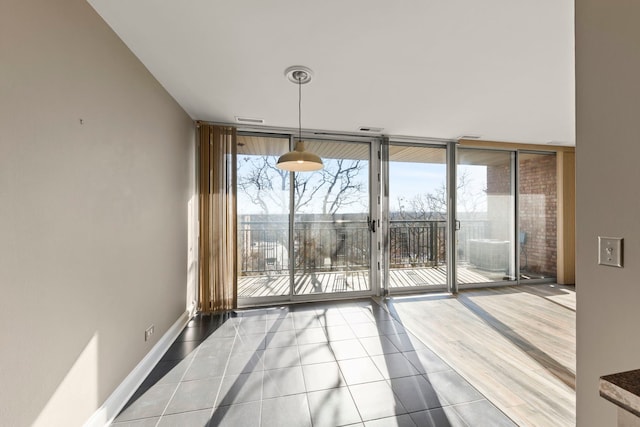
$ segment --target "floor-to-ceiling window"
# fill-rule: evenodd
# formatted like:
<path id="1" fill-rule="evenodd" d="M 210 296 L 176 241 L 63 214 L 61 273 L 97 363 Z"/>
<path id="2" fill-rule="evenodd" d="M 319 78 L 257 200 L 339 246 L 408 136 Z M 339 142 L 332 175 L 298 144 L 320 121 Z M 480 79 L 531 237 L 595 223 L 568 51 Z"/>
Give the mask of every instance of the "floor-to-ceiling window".
<path id="1" fill-rule="evenodd" d="M 290 259 L 289 248 L 290 174 L 275 167 L 279 156 L 289 150 L 290 137 L 283 136 L 239 135 L 237 151 L 237 191 L 238 275 L 238 299 L 287 296 L 290 294 L 289 265 Z"/>
<path id="2" fill-rule="evenodd" d="M 447 157 L 447 144 L 391 142 L 385 145 L 385 155 L 379 160 L 376 140 L 308 139 L 307 149 L 321 156 L 325 166 L 321 171 L 291 174 L 275 167 L 278 157 L 292 148 L 291 135 L 239 134 L 238 141 L 238 297 L 246 304 L 372 294 L 378 291 L 377 284 L 382 283 L 389 292 L 416 292 L 446 289 L 450 280 L 460 287 L 554 278 L 556 258 L 556 200 L 555 155 L 547 153 L 465 147 L 454 148 L 455 161 Z M 455 188 L 448 188 L 448 162 L 455 163 Z M 386 201 L 381 210 L 379 180 L 387 184 Z M 448 217 L 451 200 L 455 200 L 455 220 Z M 455 267 L 449 264 L 448 255 L 455 258 Z M 379 215 L 386 220 L 380 228 Z M 453 249 L 449 253 L 448 238 Z"/>
<path id="3" fill-rule="evenodd" d="M 469 148 L 457 148 L 456 225 L 456 252 L 457 266 L 456 277 L 459 285 L 512 281 L 517 281 L 515 253 L 516 242 L 515 229 L 515 152 Z"/>
<path id="4" fill-rule="evenodd" d="M 389 292 L 445 289 L 447 282 L 447 262 L 446 255 L 447 225 L 447 184 L 446 146 L 433 146 L 391 143 L 388 148 L 388 247 L 387 276 Z"/>
<path id="5" fill-rule="evenodd" d="M 530 280 L 552 278 L 556 277 L 557 248 L 557 175 L 556 156 L 552 153 L 520 152 L 518 154 L 518 249 L 520 280 Z"/>

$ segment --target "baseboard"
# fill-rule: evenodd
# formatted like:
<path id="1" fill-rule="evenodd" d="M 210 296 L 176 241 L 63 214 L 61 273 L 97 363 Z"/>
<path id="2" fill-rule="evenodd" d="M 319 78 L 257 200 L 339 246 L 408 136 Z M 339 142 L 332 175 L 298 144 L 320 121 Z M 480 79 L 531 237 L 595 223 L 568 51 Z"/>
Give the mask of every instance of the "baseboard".
<path id="1" fill-rule="evenodd" d="M 84 427 L 104 427 L 110 425 L 131 397 L 182 331 L 191 317 L 190 309 L 183 313 L 162 337 L 158 341 L 149 352 L 107 399 L 99 409 L 85 422 Z"/>

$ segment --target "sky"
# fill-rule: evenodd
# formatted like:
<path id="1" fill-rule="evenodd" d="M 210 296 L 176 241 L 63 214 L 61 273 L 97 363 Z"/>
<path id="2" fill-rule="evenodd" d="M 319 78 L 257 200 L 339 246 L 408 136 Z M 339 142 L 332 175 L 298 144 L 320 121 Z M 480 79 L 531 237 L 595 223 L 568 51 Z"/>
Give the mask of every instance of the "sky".
<path id="1" fill-rule="evenodd" d="M 413 199 L 416 195 L 421 194 L 433 193 L 438 188 L 446 184 L 446 165 L 442 164 L 433 164 L 402 162 L 390 162 L 389 167 L 389 202 L 391 211 L 399 211 L 401 204 L 400 200 L 404 201 Z"/>
<path id="2" fill-rule="evenodd" d="M 391 212 L 400 210 L 399 198 L 403 200 L 403 204 L 421 194 L 433 193 L 446 183 L 446 164 L 400 162 L 390 162 L 389 169 L 389 202 Z M 478 165 L 458 165 L 458 174 L 467 173 L 468 183 L 465 189 L 458 194 L 459 199 L 468 194 L 475 194 L 484 197 L 486 186 L 486 166 Z M 465 212 L 465 203 L 458 203 L 458 211 Z M 480 210 L 486 206 L 486 202 L 477 206 Z"/>

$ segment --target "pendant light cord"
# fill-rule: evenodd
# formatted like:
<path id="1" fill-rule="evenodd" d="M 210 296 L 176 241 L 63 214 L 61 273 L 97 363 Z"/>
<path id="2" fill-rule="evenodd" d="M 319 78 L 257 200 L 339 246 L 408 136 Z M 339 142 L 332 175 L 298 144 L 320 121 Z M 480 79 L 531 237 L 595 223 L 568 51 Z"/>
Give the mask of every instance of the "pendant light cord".
<path id="1" fill-rule="evenodd" d="M 302 140 L 301 135 L 301 88 L 302 82 L 301 84 L 302 78 L 301 76 L 298 76 L 299 96 L 298 110 L 299 122 L 299 141 L 301 141 Z"/>
<path id="2" fill-rule="evenodd" d="M 276 166 L 279 169 L 292 172 L 309 172 L 323 169 L 323 163 L 321 158 L 315 154 L 306 151 L 302 139 L 302 85 L 311 81 L 312 77 L 312 72 L 309 68 L 302 66 L 290 66 L 285 71 L 285 75 L 290 82 L 298 85 L 298 140 L 295 144 L 295 147 L 290 147 L 291 151 L 288 152 L 279 157 Z M 296 139 L 292 136 L 292 143 Z"/>

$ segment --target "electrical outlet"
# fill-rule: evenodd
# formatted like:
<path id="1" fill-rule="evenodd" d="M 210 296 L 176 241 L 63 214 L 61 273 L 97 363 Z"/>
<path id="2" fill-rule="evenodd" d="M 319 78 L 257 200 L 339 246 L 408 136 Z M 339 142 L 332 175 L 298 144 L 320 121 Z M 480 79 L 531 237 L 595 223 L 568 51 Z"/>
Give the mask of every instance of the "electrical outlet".
<path id="1" fill-rule="evenodd" d="M 154 332 L 154 325 L 150 325 L 145 331 L 145 341 L 148 341 L 153 334 Z"/>

